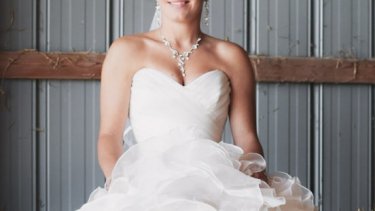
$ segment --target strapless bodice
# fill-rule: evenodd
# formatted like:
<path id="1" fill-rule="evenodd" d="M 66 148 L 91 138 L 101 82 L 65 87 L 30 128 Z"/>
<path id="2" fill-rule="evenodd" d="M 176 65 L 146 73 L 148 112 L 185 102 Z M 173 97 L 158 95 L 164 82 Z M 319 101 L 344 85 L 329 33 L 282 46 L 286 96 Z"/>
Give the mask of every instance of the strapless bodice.
<path id="1" fill-rule="evenodd" d="M 222 134 L 227 116 L 231 90 L 229 78 L 222 70 L 211 70 L 201 75 L 186 85 L 182 85 L 161 71 L 151 68 L 142 68 L 134 74 L 132 82 L 129 109 L 129 118 L 133 131 L 136 142 L 140 142 L 152 137 L 163 135 L 175 130 L 181 131 L 181 136 L 188 137 L 193 137 L 208 138 L 219 142 L 222 138 Z"/>

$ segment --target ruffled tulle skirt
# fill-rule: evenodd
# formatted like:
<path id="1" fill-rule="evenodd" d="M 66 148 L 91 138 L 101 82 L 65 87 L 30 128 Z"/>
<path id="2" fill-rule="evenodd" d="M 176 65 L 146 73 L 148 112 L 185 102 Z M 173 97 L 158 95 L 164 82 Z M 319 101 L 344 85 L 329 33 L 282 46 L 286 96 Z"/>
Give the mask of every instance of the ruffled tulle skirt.
<path id="1" fill-rule="evenodd" d="M 268 184 L 251 176 L 253 173 L 262 171 L 266 165 L 265 161 L 261 155 L 255 153 L 243 154 L 242 149 L 234 145 L 201 138 L 183 138 L 171 134 L 163 137 L 154 137 L 130 147 L 118 160 L 112 172 L 112 181 L 107 191 L 100 186 L 92 192 L 87 203 L 79 209 L 83 211 L 90 210 L 143 211 L 237 211 L 282 210 L 292 211 L 299 210 L 314 210 L 312 193 L 300 184 L 298 178 L 292 177 L 285 173 L 279 172 L 272 174 L 268 174 Z"/>

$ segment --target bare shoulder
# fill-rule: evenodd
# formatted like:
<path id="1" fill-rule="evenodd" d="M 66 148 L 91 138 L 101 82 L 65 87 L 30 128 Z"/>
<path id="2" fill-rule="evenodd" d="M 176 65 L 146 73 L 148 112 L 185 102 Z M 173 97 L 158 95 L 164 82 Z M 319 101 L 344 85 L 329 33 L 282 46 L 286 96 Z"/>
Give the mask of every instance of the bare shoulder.
<path id="1" fill-rule="evenodd" d="M 113 71 L 119 71 L 119 73 L 132 75 L 141 65 L 142 52 L 144 52 L 145 47 L 147 38 L 146 34 L 137 34 L 133 35 L 127 35 L 116 39 L 111 45 L 107 53 L 103 66 L 103 70 L 110 69 Z"/>
<path id="2" fill-rule="evenodd" d="M 120 50 L 121 51 L 125 53 L 130 51 L 131 52 L 136 49 L 139 49 L 145 46 L 145 44 L 150 37 L 149 33 L 138 33 L 140 34 L 127 35 L 117 38 L 111 45 L 110 49 Z"/>
<path id="3" fill-rule="evenodd" d="M 144 49 L 144 39 L 142 36 L 138 35 L 127 35 L 116 39 L 111 45 L 107 53 L 108 56 L 117 56 L 122 58 L 122 62 L 128 59 L 134 59 L 134 57 L 138 54 L 134 54 L 135 50 L 142 50 L 143 47 Z"/>
<path id="4" fill-rule="evenodd" d="M 210 37 L 210 38 L 214 44 L 215 48 L 215 52 L 221 63 L 221 66 L 230 77 L 233 76 L 247 74 L 251 74 L 252 70 L 252 68 L 250 60 L 247 52 L 239 45 L 235 43 L 228 41 L 215 38 L 214 37 Z M 247 72 L 249 73 L 245 73 L 239 74 L 239 72 Z"/>

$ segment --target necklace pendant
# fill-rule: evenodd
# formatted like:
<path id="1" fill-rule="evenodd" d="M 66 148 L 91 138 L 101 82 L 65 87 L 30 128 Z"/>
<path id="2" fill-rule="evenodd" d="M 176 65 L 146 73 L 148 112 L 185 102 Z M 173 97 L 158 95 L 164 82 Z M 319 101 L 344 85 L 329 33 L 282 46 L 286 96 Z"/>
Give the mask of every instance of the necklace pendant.
<path id="1" fill-rule="evenodd" d="M 180 67 L 180 71 L 181 71 L 183 77 L 187 76 L 186 75 L 184 67 Z"/>
<path id="2" fill-rule="evenodd" d="M 177 59 L 177 63 L 180 71 L 181 71 L 183 77 L 187 76 L 186 75 L 185 70 L 185 62 L 190 59 L 189 58 L 193 51 L 197 49 L 199 47 L 199 43 L 201 39 L 199 36 L 195 44 L 194 43 L 189 51 L 185 51 L 181 53 L 179 53 L 176 49 L 172 47 L 170 42 L 163 36 L 162 39 L 162 41 L 166 47 L 168 47 L 172 54 L 173 59 Z"/>

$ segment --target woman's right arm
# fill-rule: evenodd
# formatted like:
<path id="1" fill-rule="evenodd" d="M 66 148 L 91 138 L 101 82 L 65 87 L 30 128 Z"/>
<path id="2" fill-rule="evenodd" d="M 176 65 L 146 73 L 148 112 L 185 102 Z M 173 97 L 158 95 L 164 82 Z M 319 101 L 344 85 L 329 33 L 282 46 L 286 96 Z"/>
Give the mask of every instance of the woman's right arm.
<path id="1" fill-rule="evenodd" d="M 100 128 L 98 138 L 98 156 L 99 164 L 104 174 L 106 179 L 110 178 L 112 170 L 116 162 L 123 152 L 123 145 L 122 138 L 123 132 L 128 116 L 129 101 L 130 95 L 131 82 L 133 74 L 132 70 L 134 69 L 132 66 L 133 62 L 128 62 L 131 50 L 133 44 L 124 38 L 122 38 L 117 40 L 113 43 L 108 51 L 102 67 L 100 90 Z"/>

